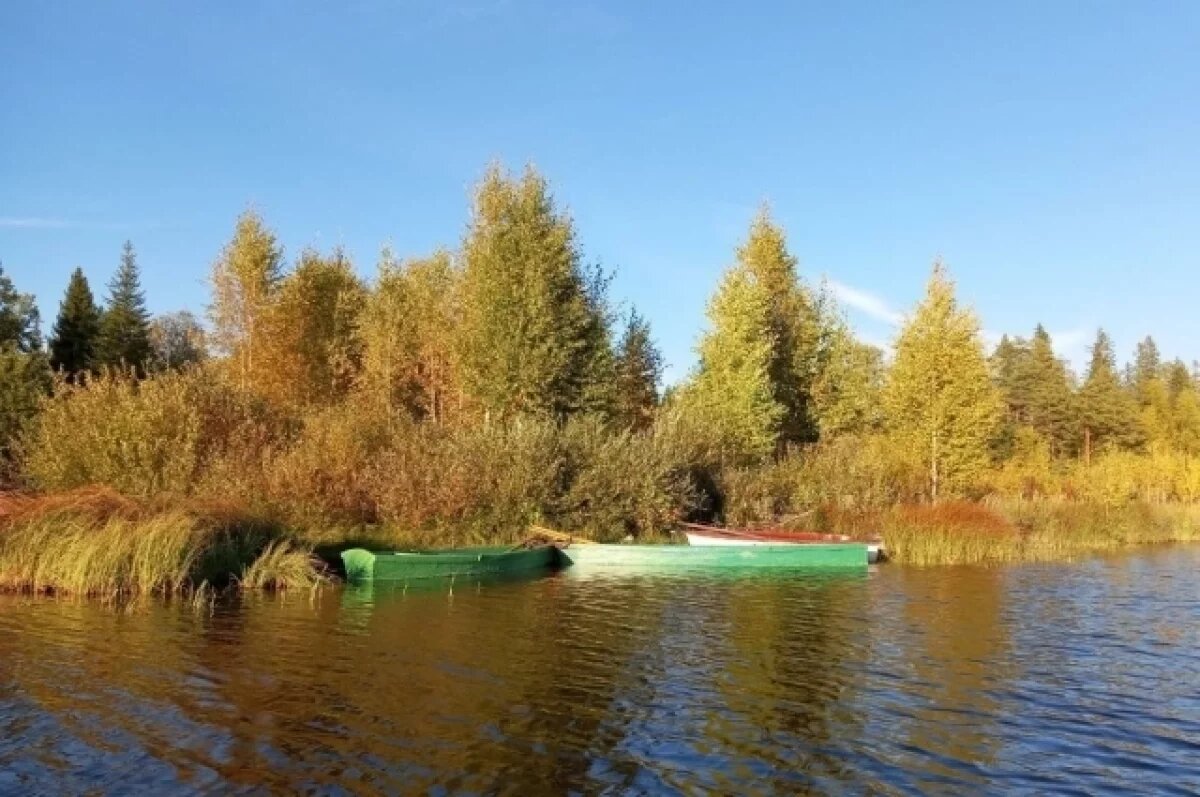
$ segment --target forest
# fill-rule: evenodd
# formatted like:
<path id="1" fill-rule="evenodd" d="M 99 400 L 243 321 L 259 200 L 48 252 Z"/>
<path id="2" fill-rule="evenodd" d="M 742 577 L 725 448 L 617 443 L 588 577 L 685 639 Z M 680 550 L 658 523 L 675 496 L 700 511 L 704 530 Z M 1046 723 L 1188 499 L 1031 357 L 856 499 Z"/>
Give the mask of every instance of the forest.
<path id="1" fill-rule="evenodd" d="M 142 291 L 135 248 L 127 242 L 101 300 L 81 268 L 74 271 L 45 340 L 37 303 L 0 270 L 0 483 L 8 486 L 9 514 L 35 526 L 33 505 L 92 506 L 89 523 L 104 525 L 179 513 L 206 528 L 270 527 L 301 548 L 357 538 L 436 545 L 516 540 L 534 522 L 601 540 L 661 540 L 680 519 L 883 534 L 897 559 L 921 563 L 1042 557 L 1138 542 L 1200 537 L 1200 382 L 1195 365 L 1163 359 L 1150 336 L 1139 343 L 1132 363 L 1118 364 L 1110 337 L 1098 330 L 1084 374 L 1073 373 L 1042 325 L 986 350 L 977 316 L 958 299 L 948 266 L 933 262 L 923 299 L 911 309 L 888 352 L 859 341 L 824 283 L 803 276 L 784 232 L 765 208 L 755 217 L 711 296 L 693 371 L 663 390 L 661 361 L 648 320 L 612 300 L 609 274 L 585 262 L 575 226 L 535 169 L 512 173 L 494 165 L 475 188 L 467 232 L 455 247 L 408 259 L 383 249 L 373 279 L 365 280 L 345 252 L 304 249 L 290 262 L 266 221 L 253 211 L 243 213 L 213 264 L 205 318 L 184 311 L 151 317 Z"/>

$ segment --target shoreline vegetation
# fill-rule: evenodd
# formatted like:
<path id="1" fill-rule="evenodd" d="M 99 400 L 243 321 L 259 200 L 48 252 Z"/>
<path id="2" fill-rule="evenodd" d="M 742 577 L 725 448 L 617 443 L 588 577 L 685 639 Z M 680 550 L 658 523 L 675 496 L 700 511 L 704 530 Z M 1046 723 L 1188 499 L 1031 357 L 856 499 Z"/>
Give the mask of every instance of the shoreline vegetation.
<path id="1" fill-rule="evenodd" d="M 494 166 L 475 189 L 468 230 L 459 247 L 406 261 L 384 248 L 373 280 L 362 279 L 346 252 L 304 249 L 291 265 L 260 215 L 245 212 L 212 267 L 207 324 L 185 312 L 152 317 L 146 309 L 135 249 L 127 243 L 101 306 L 80 268 L 72 276 L 47 342 L 36 302 L 0 270 L 0 489 L 0 588 L 75 594 L 173 594 L 224 588 L 303 589 L 328 579 L 313 553 L 344 545 L 432 547 L 519 541 L 534 524 L 601 541 L 661 541 L 681 519 L 740 525 L 765 523 L 866 537 L 880 533 L 893 561 L 924 565 L 1057 559 L 1141 544 L 1200 540 L 1200 382 L 1194 365 L 1164 360 L 1149 337 L 1122 371 L 1106 334 L 1098 332 L 1086 373 L 1074 375 L 1041 325 L 1027 338 L 1006 336 L 988 353 L 975 314 L 959 304 L 946 265 L 935 262 L 925 291 L 886 352 L 855 339 L 831 290 L 803 279 L 782 230 L 765 208 L 757 215 L 712 296 L 694 370 L 680 383 L 661 390 L 662 363 L 647 319 L 609 299 L 610 275 L 585 263 L 573 223 L 532 168 L 516 176 Z"/>

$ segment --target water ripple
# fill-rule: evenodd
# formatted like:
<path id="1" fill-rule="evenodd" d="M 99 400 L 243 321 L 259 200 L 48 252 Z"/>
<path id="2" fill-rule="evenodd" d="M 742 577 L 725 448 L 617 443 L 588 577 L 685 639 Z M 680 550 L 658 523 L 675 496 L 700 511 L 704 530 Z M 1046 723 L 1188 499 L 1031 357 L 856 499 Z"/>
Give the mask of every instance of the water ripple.
<path id="1" fill-rule="evenodd" d="M 570 575 L 455 589 L 329 591 L 318 600 L 250 598 L 220 605 L 211 616 L 162 602 L 121 609 L 93 604 L 0 598 L 0 793 L 357 794 L 811 794 L 826 793 L 931 794 L 1195 794 L 1200 787 L 1200 548 L 1175 548 L 1069 565 L 1034 565 L 991 570 L 878 568 L 865 578 L 581 577 Z"/>

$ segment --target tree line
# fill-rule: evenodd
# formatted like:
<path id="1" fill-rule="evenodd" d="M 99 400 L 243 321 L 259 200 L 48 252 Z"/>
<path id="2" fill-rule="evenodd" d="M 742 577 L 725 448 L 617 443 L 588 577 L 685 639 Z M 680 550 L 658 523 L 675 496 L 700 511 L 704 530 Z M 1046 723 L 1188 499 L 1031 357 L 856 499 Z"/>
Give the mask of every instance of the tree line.
<path id="1" fill-rule="evenodd" d="M 989 355 L 975 314 L 960 304 L 946 266 L 934 263 L 924 297 L 908 316 L 888 353 L 857 340 L 828 289 L 803 278 L 784 231 L 765 208 L 755 217 L 709 301 L 695 369 L 679 384 L 662 391 L 662 360 L 647 320 L 634 310 L 619 313 L 609 295 L 609 275 L 584 261 L 573 220 L 556 204 L 546 180 L 531 168 L 514 175 L 494 166 L 475 189 L 468 229 L 458 248 L 404 260 L 384 248 L 373 280 L 362 279 L 345 251 L 304 249 L 290 266 L 274 233 L 256 212 L 245 212 L 212 267 L 206 326 L 189 313 L 149 316 L 133 245 L 127 242 L 102 305 L 97 303 L 81 268 L 72 274 L 48 340 L 43 342 L 37 305 L 0 270 L 0 455 L 11 462 L 17 455 L 15 443 L 58 384 L 86 385 L 93 374 L 118 371 L 137 381 L 180 369 L 201 369 L 295 417 L 330 408 L 402 417 L 414 423 L 458 427 L 503 425 L 534 417 L 561 422 L 577 417 L 599 418 L 610 429 L 652 435 L 666 422 L 695 429 L 699 460 L 724 469 L 753 469 L 841 439 L 885 439 L 920 463 L 927 498 L 968 494 L 987 472 L 1032 462 L 1086 464 L 1102 452 L 1173 452 L 1189 458 L 1200 453 L 1200 396 L 1196 371 L 1177 359 L 1165 363 L 1151 337 L 1140 343 L 1132 363 L 1120 370 L 1109 337 L 1100 330 L 1083 377 L 1074 375 L 1041 325 L 1028 338 L 1005 336 Z"/>

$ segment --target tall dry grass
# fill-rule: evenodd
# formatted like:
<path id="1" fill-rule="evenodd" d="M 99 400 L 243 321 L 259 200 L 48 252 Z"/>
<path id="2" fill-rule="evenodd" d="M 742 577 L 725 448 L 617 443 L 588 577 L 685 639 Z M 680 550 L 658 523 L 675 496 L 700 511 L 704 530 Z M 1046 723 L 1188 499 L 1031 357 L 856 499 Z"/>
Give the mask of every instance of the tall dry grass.
<path id="1" fill-rule="evenodd" d="M 240 583 L 250 586 L 280 589 L 316 587 L 326 578 L 305 549 L 280 538 L 274 530 L 253 517 L 232 518 L 228 513 L 207 513 L 202 507 L 182 505 L 167 509 L 131 500 L 110 490 L 90 489 L 49 496 L 6 496 L 0 500 L 0 589 L 108 597 L 189 592 L 208 586 L 217 588 Z"/>

